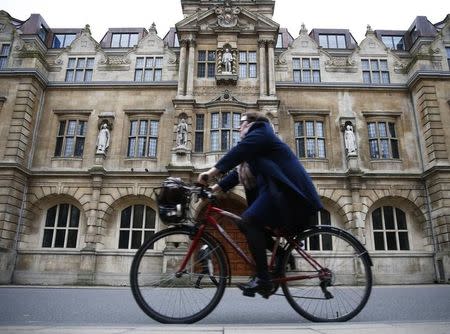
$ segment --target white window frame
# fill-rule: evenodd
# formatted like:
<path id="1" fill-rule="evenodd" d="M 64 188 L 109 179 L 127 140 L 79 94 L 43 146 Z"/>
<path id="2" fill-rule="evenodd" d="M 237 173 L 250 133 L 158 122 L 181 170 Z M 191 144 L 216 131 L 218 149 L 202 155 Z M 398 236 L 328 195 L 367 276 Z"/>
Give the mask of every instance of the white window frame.
<path id="1" fill-rule="evenodd" d="M 65 79 L 65 82 L 76 83 L 87 82 L 91 82 L 93 77 L 93 70 L 95 62 L 95 57 L 69 57 L 68 60 Z"/>
<path id="2" fill-rule="evenodd" d="M 363 58 L 365 59 L 361 59 L 361 65 L 362 71 L 363 83 L 368 84 L 391 84 L 390 75 L 388 64 L 389 66 L 387 59 Z"/>
<path id="3" fill-rule="evenodd" d="M 156 233 L 157 227 L 157 212 L 152 206 L 145 204 L 140 203 L 136 203 L 125 207 L 119 212 L 118 219 L 118 236 L 116 244 L 117 249 L 122 250 L 131 250 L 139 248 L 146 239 L 146 233 L 150 233 L 149 238 Z M 134 220 L 135 216 L 134 213 L 137 206 L 143 206 L 142 223 L 141 227 L 134 227 Z M 131 207 L 129 227 L 122 227 L 122 213 Z M 145 225 L 147 214 L 147 208 L 151 209 L 154 213 L 153 227 L 147 228 Z M 133 232 L 141 232 L 141 236 L 139 246 L 133 247 Z M 120 247 L 121 235 L 125 232 L 129 232 L 127 243 L 127 247 Z"/>
<path id="4" fill-rule="evenodd" d="M 136 57 L 136 64 L 134 78 L 134 82 L 151 82 L 162 81 L 163 61 L 163 56 L 149 56 L 145 57 Z"/>
<path id="5" fill-rule="evenodd" d="M 40 242 L 41 248 L 46 249 L 77 249 L 80 243 L 81 231 L 82 211 L 76 206 L 72 204 L 68 203 L 59 203 L 52 206 L 47 209 L 44 218 L 42 232 L 42 236 Z M 68 205 L 69 207 L 67 213 L 65 226 L 58 226 L 59 220 L 59 216 L 61 205 Z M 77 209 L 79 214 L 78 218 L 77 227 L 70 227 L 70 220 L 73 208 Z M 56 205 L 56 211 L 53 226 L 46 226 L 49 210 L 53 209 Z M 55 247 L 56 239 L 56 235 L 58 231 L 64 231 L 64 241 L 62 247 Z M 76 231 L 76 239 L 74 247 L 67 247 L 68 240 L 68 236 L 70 231 Z M 50 246 L 44 246 L 46 231 L 52 231 L 51 244 Z"/>
<path id="6" fill-rule="evenodd" d="M 411 251 L 413 243 L 411 239 L 411 234 L 409 231 L 410 220 L 408 215 L 406 211 L 396 206 L 392 205 L 383 205 L 378 207 L 371 211 L 370 216 L 370 229 L 372 232 L 372 248 L 374 251 L 385 252 Z M 394 228 L 390 229 L 386 229 L 384 209 L 386 207 L 391 207 L 393 210 Z M 373 216 L 374 212 L 380 208 L 381 212 L 382 228 L 380 229 L 375 229 L 374 225 Z M 406 228 L 402 229 L 398 228 L 398 222 L 397 217 L 396 210 L 400 210 L 404 215 Z M 396 249 L 388 249 L 387 233 L 395 233 L 395 237 Z M 400 242 L 399 233 L 406 233 L 407 235 L 408 249 L 400 249 Z M 383 249 L 376 249 L 375 233 L 383 233 Z"/>
<path id="7" fill-rule="evenodd" d="M 320 63 L 320 58 L 316 57 L 292 57 L 293 75 L 293 81 L 299 83 L 316 83 L 321 82 Z"/>

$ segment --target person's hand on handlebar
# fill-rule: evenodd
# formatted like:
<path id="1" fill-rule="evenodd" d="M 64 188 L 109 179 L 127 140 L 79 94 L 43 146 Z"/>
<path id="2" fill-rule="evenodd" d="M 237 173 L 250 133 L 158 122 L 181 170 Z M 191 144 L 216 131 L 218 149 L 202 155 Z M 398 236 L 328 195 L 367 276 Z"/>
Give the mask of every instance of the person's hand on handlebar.
<path id="1" fill-rule="evenodd" d="M 217 168 L 213 167 L 212 168 L 205 172 L 199 174 L 197 182 L 201 184 L 207 186 L 209 182 L 212 178 L 220 173 L 220 172 Z"/>

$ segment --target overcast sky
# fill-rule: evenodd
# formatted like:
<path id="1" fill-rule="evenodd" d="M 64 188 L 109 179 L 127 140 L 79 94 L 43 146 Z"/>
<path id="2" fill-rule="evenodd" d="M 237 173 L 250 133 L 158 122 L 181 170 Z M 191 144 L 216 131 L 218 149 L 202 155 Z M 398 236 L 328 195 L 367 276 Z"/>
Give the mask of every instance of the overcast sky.
<path id="1" fill-rule="evenodd" d="M 322 0 L 318 1 L 286 0 L 276 0 L 275 11 L 273 19 L 283 27 L 287 28 L 293 37 L 297 37 L 303 22 L 309 31 L 313 28 L 328 28 L 349 29 L 359 44 L 364 37 L 368 23 L 374 29 L 407 30 L 412 23 L 416 16 L 426 16 L 433 24 L 443 20 L 450 11 L 450 0 L 378 0 L 374 1 L 354 0 Z M 89 23 L 94 38 L 99 42 L 109 28 L 118 27 L 144 27 L 148 29 L 154 21 L 160 37 L 164 37 L 170 27 L 183 18 L 181 10 L 180 0 L 130 0 L 126 1 L 108 0 L 78 0 L 74 1 L 60 0 L 0 0 L 0 9 L 6 10 L 10 15 L 20 20 L 25 20 L 33 13 L 40 13 L 51 28 L 81 28 Z"/>

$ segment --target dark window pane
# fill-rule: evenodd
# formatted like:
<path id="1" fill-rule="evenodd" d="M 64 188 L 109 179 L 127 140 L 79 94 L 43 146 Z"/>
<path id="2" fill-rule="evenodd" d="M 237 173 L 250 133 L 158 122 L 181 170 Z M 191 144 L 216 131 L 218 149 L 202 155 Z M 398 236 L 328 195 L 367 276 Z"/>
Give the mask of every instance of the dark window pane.
<path id="1" fill-rule="evenodd" d="M 131 210 L 132 207 L 130 206 L 123 210 L 122 209 L 121 218 L 121 223 L 120 228 L 130 228 Z M 126 248 L 128 248 L 127 246 Z"/>
<path id="2" fill-rule="evenodd" d="M 302 138 L 298 139 L 297 140 L 297 151 L 298 157 L 305 157 L 306 155 L 304 144 L 304 139 Z"/>
<path id="3" fill-rule="evenodd" d="M 387 249 L 390 250 L 397 250 L 396 233 L 394 232 L 386 232 Z"/>
<path id="4" fill-rule="evenodd" d="M 399 236 L 400 250 L 409 250 L 410 248 L 409 249 L 408 233 L 406 232 L 399 232 Z"/>
<path id="5" fill-rule="evenodd" d="M 55 223 L 56 214 L 57 208 L 57 206 L 53 206 L 52 208 L 48 209 L 47 214 L 45 226 L 48 227 L 54 227 Z"/>
<path id="6" fill-rule="evenodd" d="M 404 212 L 400 209 L 396 208 L 395 211 L 396 211 L 397 227 L 400 230 L 406 230 L 407 228 L 406 221 L 406 217 Z"/>
<path id="7" fill-rule="evenodd" d="M 149 228 L 154 229 L 155 227 L 155 212 L 152 208 L 148 207 L 146 207 L 146 217 L 145 228 Z"/>
<path id="8" fill-rule="evenodd" d="M 392 158 L 397 159 L 399 158 L 398 141 L 396 140 L 391 140 L 392 157 Z"/>
<path id="9" fill-rule="evenodd" d="M 62 227 L 66 227 L 67 225 L 67 220 L 69 205 L 67 204 L 61 204 L 60 207 L 59 211 L 58 220 L 57 226 Z"/>
<path id="10" fill-rule="evenodd" d="M 322 250 L 332 250 L 332 239 L 331 235 L 322 235 Z"/>
<path id="11" fill-rule="evenodd" d="M 204 128 L 204 115 L 202 114 L 196 116 L 196 130 L 203 130 Z"/>
<path id="12" fill-rule="evenodd" d="M 76 248 L 77 240 L 77 236 L 78 230 L 69 230 L 68 233 L 67 246 L 65 247 L 70 248 Z"/>
<path id="13" fill-rule="evenodd" d="M 81 157 L 83 155 L 84 145 L 84 138 L 77 137 L 76 139 L 75 148 L 74 156 Z"/>
<path id="14" fill-rule="evenodd" d="M 77 227 L 79 226 L 79 222 L 80 210 L 74 206 L 72 206 L 71 209 L 71 216 L 69 226 L 72 227 Z"/>
<path id="15" fill-rule="evenodd" d="M 197 78 L 198 77 L 202 78 L 205 77 L 206 68 L 206 64 L 205 63 L 202 63 L 198 64 Z"/>
<path id="16" fill-rule="evenodd" d="M 199 133 L 195 133 L 195 152 L 203 152 L 203 133 L 201 132 Z"/>
<path id="17" fill-rule="evenodd" d="M 383 229 L 382 225 L 381 212 L 381 208 L 377 208 L 379 209 L 374 210 L 372 214 L 373 228 L 375 230 L 379 230 Z"/>
<path id="18" fill-rule="evenodd" d="M 54 154 L 57 158 L 57 156 L 61 156 L 63 140 L 63 137 L 58 137 L 56 140 L 55 152 Z"/>
<path id="19" fill-rule="evenodd" d="M 389 206 L 384 206 L 386 207 L 383 207 L 385 223 L 385 228 L 386 230 L 395 229 L 394 219 L 393 212 L 393 207 Z"/>
<path id="20" fill-rule="evenodd" d="M 320 250 L 319 236 L 317 234 L 316 236 L 310 237 L 309 240 L 310 250 Z"/>
<path id="21" fill-rule="evenodd" d="M 144 242 L 151 238 L 155 233 L 152 231 L 145 231 L 144 236 Z"/>
<path id="22" fill-rule="evenodd" d="M 221 150 L 223 151 L 228 150 L 229 146 L 230 135 L 230 131 L 222 131 L 221 136 Z"/>
<path id="23" fill-rule="evenodd" d="M 58 134 L 59 136 L 63 136 L 65 133 L 65 129 L 66 121 L 61 121 L 60 124 Z"/>
<path id="24" fill-rule="evenodd" d="M 127 231 L 120 231 L 119 238 L 119 249 L 128 249 L 129 233 L 131 232 Z"/>
<path id="25" fill-rule="evenodd" d="M 213 78 L 215 75 L 215 64 L 208 64 L 208 78 Z"/>
<path id="26" fill-rule="evenodd" d="M 383 232 L 374 232 L 374 238 L 375 246 L 375 250 L 383 250 L 385 249 L 384 244 Z"/>
<path id="27" fill-rule="evenodd" d="M 143 214 L 144 206 L 142 205 L 135 205 L 134 207 L 133 224 L 133 228 L 142 228 L 143 226 Z"/>
<path id="28" fill-rule="evenodd" d="M 52 245 L 53 234 L 53 230 L 51 229 L 45 229 L 44 231 L 44 235 L 43 240 L 42 247 L 51 247 Z"/>
<path id="29" fill-rule="evenodd" d="M 134 249 L 136 249 L 140 247 L 142 242 L 141 240 L 142 238 L 142 232 L 140 231 L 133 231 L 132 234 L 131 248 Z"/>
<path id="30" fill-rule="evenodd" d="M 60 247 L 60 248 L 64 247 L 65 233 L 67 232 L 63 229 L 57 229 L 56 232 L 55 243 L 55 247 Z"/>
<path id="31" fill-rule="evenodd" d="M 320 211 L 321 219 L 321 225 L 331 225 L 330 213 L 326 210 L 324 209 Z"/>

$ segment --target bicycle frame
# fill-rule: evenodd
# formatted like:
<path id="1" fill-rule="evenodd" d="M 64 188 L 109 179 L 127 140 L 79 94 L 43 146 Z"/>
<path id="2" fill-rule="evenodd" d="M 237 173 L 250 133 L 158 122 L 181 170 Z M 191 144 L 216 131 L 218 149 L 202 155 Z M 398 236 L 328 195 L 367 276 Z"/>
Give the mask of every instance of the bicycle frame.
<path id="1" fill-rule="evenodd" d="M 214 206 L 210 203 L 208 203 L 204 217 L 206 223 L 201 223 L 199 228 L 195 235 L 187 253 L 179 268 L 178 273 L 182 273 L 197 246 L 200 239 L 204 232 L 207 225 L 212 226 L 227 242 L 247 264 L 254 269 L 255 265 L 253 261 L 239 246 L 229 235 L 211 214 L 214 213 L 230 218 L 237 224 L 243 219 L 240 216 Z M 306 275 L 298 275 L 287 277 L 274 278 L 272 282 L 280 283 L 297 280 L 317 278 L 323 279 L 326 278 L 328 273 L 326 268 L 322 267 L 316 260 L 303 249 L 300 246 L 296 240 L 292 237 L 276 235 L 276 241 L 269 264 L 269 269 L 272 268 L 275 262 L 276 250 L 278 247 L 281 238 L 283 237 L 287 240 L 289 244 L 295 245 L 295 249 L 312 267 L 318 274 Z"/>

